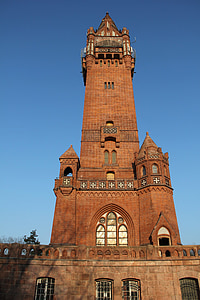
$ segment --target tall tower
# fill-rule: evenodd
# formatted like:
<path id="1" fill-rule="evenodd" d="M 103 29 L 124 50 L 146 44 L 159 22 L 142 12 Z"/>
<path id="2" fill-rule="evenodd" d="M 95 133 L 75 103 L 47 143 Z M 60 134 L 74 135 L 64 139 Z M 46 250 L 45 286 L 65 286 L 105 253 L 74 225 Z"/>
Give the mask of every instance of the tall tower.
<path id="1" fill-rule="evenodd" d="M 139 144 L 132 81 L 134 72 L 135 60 L 134 52 L 130 43 L 129 31 L 125 28 L 118 30 L 114 22 L 107 13 L 96 32 L 91 26 L 87 33 L 87 43 L 82 60 L 82 70 L 85 87 L 85 96 L 82 132 L 80 161 L 72 146 L 60 157 L 60 174 L 55 183 L 56 205 L 51 240 L 51 244 L 64 244 L 96 246 L 136 246 L 148 244 L 161 245 L 174 245 L 180 243 L 180 239 L 173 198 L 173 192 L 170 179 L 168 157 L 167 153 L 163 154 L 161 149 L 153 142 L 148 133 L 140 149 Z"/>

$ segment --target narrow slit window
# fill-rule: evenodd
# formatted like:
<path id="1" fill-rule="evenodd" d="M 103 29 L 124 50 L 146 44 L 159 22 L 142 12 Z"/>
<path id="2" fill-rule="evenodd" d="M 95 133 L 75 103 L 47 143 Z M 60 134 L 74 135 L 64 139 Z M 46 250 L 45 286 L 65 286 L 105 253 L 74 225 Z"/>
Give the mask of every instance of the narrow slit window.
<path id="1" fill-rule="evenodd" d="M 118 65 L 118 61 L 116 59 L 115 64 L 116 68 Z"/>
<path id="2" fill-rule="evenodd" d="M 112 89 L 114 89 L 114 82 L 112 82 Z"/>
<path id="3" fill-rule="evenodd" d="M 108 82 L 108 89 L 112 88 L 111 87 L 110 82 Z"/>
<path id="4" fill-rule="evenodd" d="M 100 60 L 100 66 L 102 66 L 102 60 Z"/>
<path id="5" fill-rule="evenodd" d="M 108 60 L 108 67 L 110 67 L 110 60 Z"/>
<path id="6" fill-rule="evenodd" d="M 107 84 L 108 83 L 104 82 L 104 89 L 107 89 Z"/>

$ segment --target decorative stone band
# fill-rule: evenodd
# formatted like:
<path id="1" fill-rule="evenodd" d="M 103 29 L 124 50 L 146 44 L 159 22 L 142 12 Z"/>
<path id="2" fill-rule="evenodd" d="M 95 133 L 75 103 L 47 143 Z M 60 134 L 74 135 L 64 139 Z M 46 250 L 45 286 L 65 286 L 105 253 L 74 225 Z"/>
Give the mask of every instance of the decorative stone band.
<path id="1" fill-rule="evenodd" d="M 80 189 L 85 190 L 93 189 L 94 191 L 95 189 L 102 190 L 108 189 L 111 190 L 134 190 L 134 180 L 94 180 L 90 181 L 85 180 L 81 181 L 80 182 Z"/>

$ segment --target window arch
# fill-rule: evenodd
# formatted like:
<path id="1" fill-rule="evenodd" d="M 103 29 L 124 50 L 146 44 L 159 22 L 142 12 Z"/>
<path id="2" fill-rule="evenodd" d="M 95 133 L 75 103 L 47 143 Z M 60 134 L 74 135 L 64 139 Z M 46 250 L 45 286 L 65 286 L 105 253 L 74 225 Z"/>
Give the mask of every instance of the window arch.
<path id="1" fill-rule="evenodd" d="M 64 171 L 64 176 L 73 176 L 73 173 L 71 168 L 69 167 L 67 167 Z"/>
<path id="2" fill-rule="evenodd" d="M 109 212 L 100 217 L 100 218 L 97 224 L 96 231 L 96 245 L 99 246 L 106 246 L 104 245 L 111 246 L 127 246 L 128 244 L 128 234 L 127 225 L 122 216 L 117 213 L 111 212 Z"/>
<path id="3" fill-rule="evenodd" d="M 157 164 L 153 164 L 152 167 L 152 172 L 153 174 L 157 174 L 158 172 L 158 168 Z"/>
<path id="4" fill-rule="evenodd" d="M 109 152 L 106 150 L 104 153 L 104 163 L 107 164 L 109 163 Z"/>
<path id="5" fill-rule="evenodd" d="M 193 299 L 194 300 L 199 300 L 200 298 L 200 294 L 198 280 L 194 278 L 183 278 L 179 280 L 180 284 L 182 299 L 183 300 Z"/>
<path id="6" fill-rule="evenodd" d="M 163 227 L 160 228 L 158 232 L 158 245 L 161 246 L 167 246 L 171 245 L 171 241 L 170 234 L 167 228 L 163 226 Z"/>
<path id="7" fill-rule="evenodd" d="M 112 164 L 116 164 L 117 157 L 115 149 L 113 152 L 112 150 Z"/>

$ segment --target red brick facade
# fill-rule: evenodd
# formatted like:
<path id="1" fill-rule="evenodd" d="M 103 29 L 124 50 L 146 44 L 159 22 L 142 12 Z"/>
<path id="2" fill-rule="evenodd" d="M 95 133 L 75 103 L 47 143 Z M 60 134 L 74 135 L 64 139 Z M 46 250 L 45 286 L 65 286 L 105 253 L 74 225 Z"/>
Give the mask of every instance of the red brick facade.
<path id="1" fill-rule="evenodd" d="M 136 116 L 133 92 L 132 77 L 134 72 L 135 60 L 130 44 L 129 31 L 125 28 L 120 32 L 107 14 L 96 33 L 92 27 L 88 31 L 85 55 L 82 59 L 83 76 L 86 87 L 82 131 L 80 163 L 76 154 L 71 146 L 60 158 L 60 177 L 56 182 L 54 191 L 57 197 L 56 207 L 52 232 L 51 244 L 69 244 L 94 246 L 96 242 L 96 229 L 101 215 L 111 212 L 119 214 L 126 222 L 128 234 L 128 246 L 138 246 L 148 244 L 158 245 L 156 233 L 162 227 L 166 227 L 169 232 L 171 245 L 181 244 L 173 200 L 173 195 L 170 181 L 168 155 L 162 153 L 162 149 L 157 147 L 148 134 L 140 150 L 139 145 Z M 64 171 L 67 167 L 72 169 L 72 177 L 65 176 Z M 108 177 L 108 171 L 113 177 L 111 181 Z M 145 166 L 146 173 L 142 175 L 142 170 Z M 157 170 L 153 171 L 153 165 L 157 166 Z"/>
<path id="2" fill-rule="evenodd" d="M 72 146 L 60 157 L 60 176 L 55 181 L 56 204 L 50 245 L 40 245 L 0 244 L 0 299 L 5 300 L 41 299 L 68 300 L 164 300 L 199 299 L 200 263 L 200 246 L 181 246 L 169 170 L 168 154 L 156 145 L 148 133 L 140 149 L 139 144 L 132 81 L 135 63 L 134 52 L 130 44 L 129 31 L 125 28 L 119 30 L 107 13 L 96 32 L 92 27 L 88 30 L 87 43 L 82 60 L 83 79 L 86 86 L 82 131 L 80 160 Z"/>

